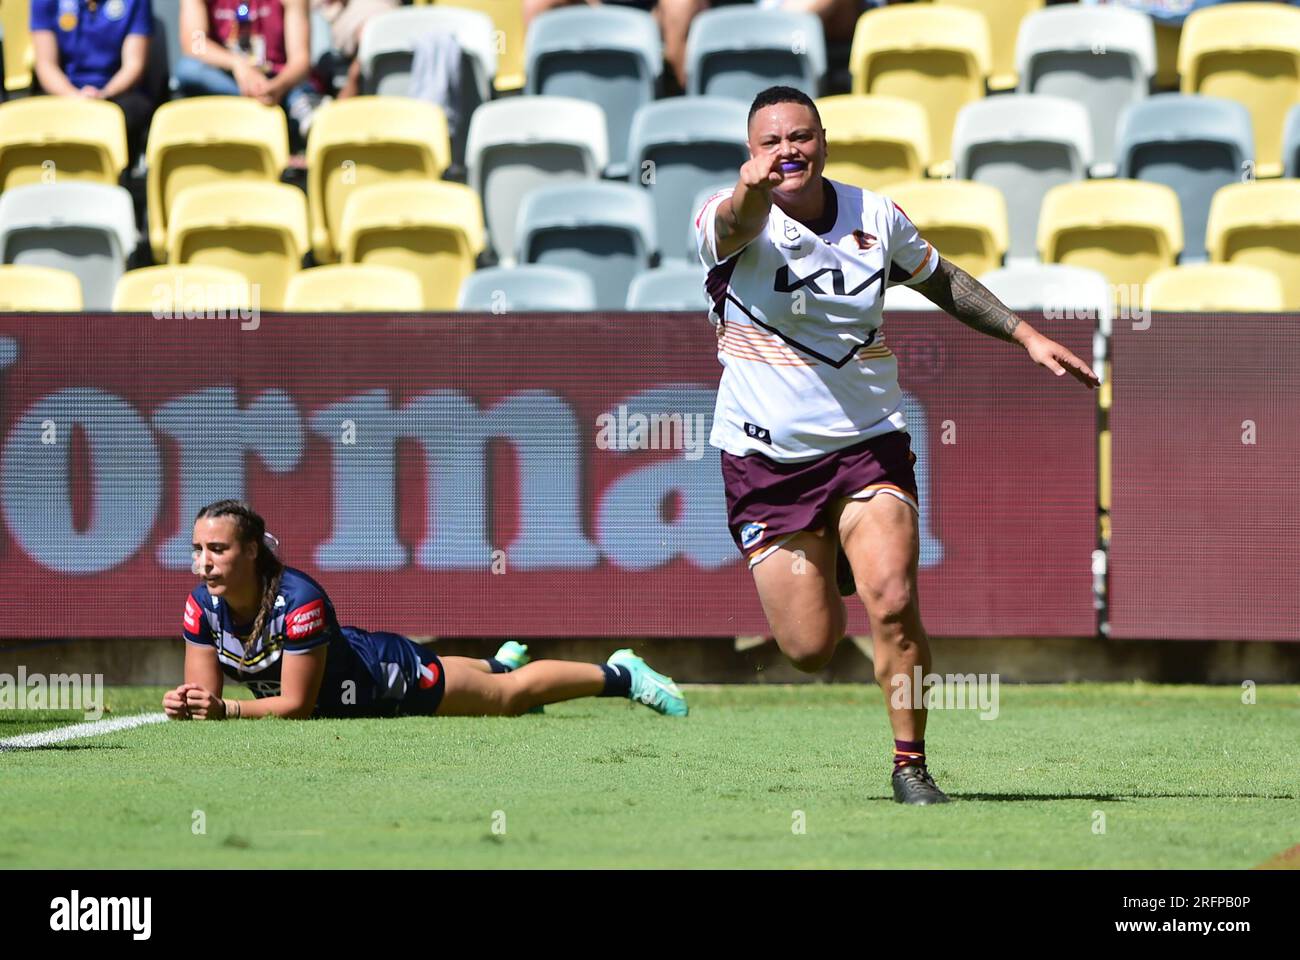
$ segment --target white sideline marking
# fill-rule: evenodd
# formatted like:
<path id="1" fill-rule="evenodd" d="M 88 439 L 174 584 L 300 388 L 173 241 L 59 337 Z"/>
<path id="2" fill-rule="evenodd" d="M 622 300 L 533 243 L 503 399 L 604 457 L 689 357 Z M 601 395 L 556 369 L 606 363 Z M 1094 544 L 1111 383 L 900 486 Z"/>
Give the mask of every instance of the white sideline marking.
<path id="1" fill-rule="evenodd" d="M 0 740 L 0 751 L 37 748 L 69 740 L 106 734 L 145 725 L 167 721 L 166 713 L 151 713 L 70 725 L 41 732 L 25 734 Z"/>

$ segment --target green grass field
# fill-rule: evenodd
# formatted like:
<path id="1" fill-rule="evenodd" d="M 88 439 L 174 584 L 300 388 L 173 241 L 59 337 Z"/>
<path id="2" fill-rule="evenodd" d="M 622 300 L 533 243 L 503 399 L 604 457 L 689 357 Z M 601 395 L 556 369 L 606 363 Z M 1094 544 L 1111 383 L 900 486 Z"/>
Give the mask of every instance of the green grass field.
<path id="1" fill-rule="evenodd" d="M 1300 844 L 1300 686 L 1259 687 L 1254 705 L 1243 705 L 1238 687 L 1093 685 L 1003 686 L 998 719 L 982 721 L 974 711 L 935 711 L 927 738 L 932 773 L 957 803 L 931 808 L 903 808 L 888 799 L 889 736 L 878 690 L 857 685 L 687 687 L 693 713 L 686 720 L 665 719 L 626 701 L 590 700 L 549 707 L 545 715 L 510 719 L 410 718 L 386 720 L 165 723 L 39 749 L 0 752 L 0 867 L 438 867 L 1249 868 Z M 0 712 L 0 738 L 81 721 L 80 715 Z M 107 716 L 158 711 L 162 688 L 109 689 Z"/>

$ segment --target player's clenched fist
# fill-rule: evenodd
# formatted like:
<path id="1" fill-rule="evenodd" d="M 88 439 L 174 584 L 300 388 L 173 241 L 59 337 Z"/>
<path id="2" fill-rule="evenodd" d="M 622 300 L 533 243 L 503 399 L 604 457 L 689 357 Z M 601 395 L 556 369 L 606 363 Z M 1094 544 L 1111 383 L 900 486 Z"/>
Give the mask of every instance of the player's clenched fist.
<path id="1" fill-rule="evenodd" d="M 780 167 L 780 157 L 775 153 L 767 153 L 750 159 L 741 167 L 739 178 L 742 184 L 749 189 L 758 189 L 768 193 L 782 182 L 784 176 Z"/>

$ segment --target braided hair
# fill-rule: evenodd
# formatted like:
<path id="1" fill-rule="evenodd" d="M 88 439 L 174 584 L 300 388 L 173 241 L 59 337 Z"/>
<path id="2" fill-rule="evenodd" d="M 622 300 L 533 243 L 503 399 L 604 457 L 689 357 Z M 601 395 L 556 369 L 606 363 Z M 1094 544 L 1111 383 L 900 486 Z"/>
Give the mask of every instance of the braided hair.
<path id="1" fill-rule="evenodd" d="M 256 573 L 262 590 L 258 613 L 247 642 L 255 644 L 270 618 L 281 583 L 284 565 L 268 545 L 264 520 L 246 502 L 230 499 L 215 502 L 204 507 L 199 511 L 195 519 L 231 517 L 235 524 L 237 537 L 242 544 L 257 543 L 258 549 L 256 560 Z"/>

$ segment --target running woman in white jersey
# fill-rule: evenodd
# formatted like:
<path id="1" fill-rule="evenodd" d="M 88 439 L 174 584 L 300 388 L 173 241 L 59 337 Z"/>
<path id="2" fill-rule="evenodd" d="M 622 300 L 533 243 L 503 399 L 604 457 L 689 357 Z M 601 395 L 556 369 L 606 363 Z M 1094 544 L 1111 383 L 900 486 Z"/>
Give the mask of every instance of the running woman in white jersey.
<path id="1" fill-rule="evenodd" d="M 696 214 L 695 225 L 723 367 L 710 443 L 721 448 L 730 531 L 750 564 L 762 605 L 779 647 L 798 669 L 815 673 L 828 663 L 847 626 L 842 594 L 858 593 L 871 621 L 876 679 L 884 691 L 895 743 L 892 783 L 895 800 L 913 805 L 947 802 L 925 767 L 925 708 L 895 707 L 890 696 L 918 665 L 926 675 L 933 665 L 917 599 L 919 506 L 895 360 L 881 334 L 884 289 L 895 282 L 913 286 L 944 310 L 975 330 L 1022 346 L 1033 362 L 1094 388 L 1099 380 L 1083 361 L 1021 320 L 975 279 L 945 259 L 921 237 L 903 211 L 883 196 L 822 178 L 828 147 L 816 106 L 806 95 L 786 86 L 760 92 L 748 114 L 749 157 L 734 188 L 716 193 Z"/>

